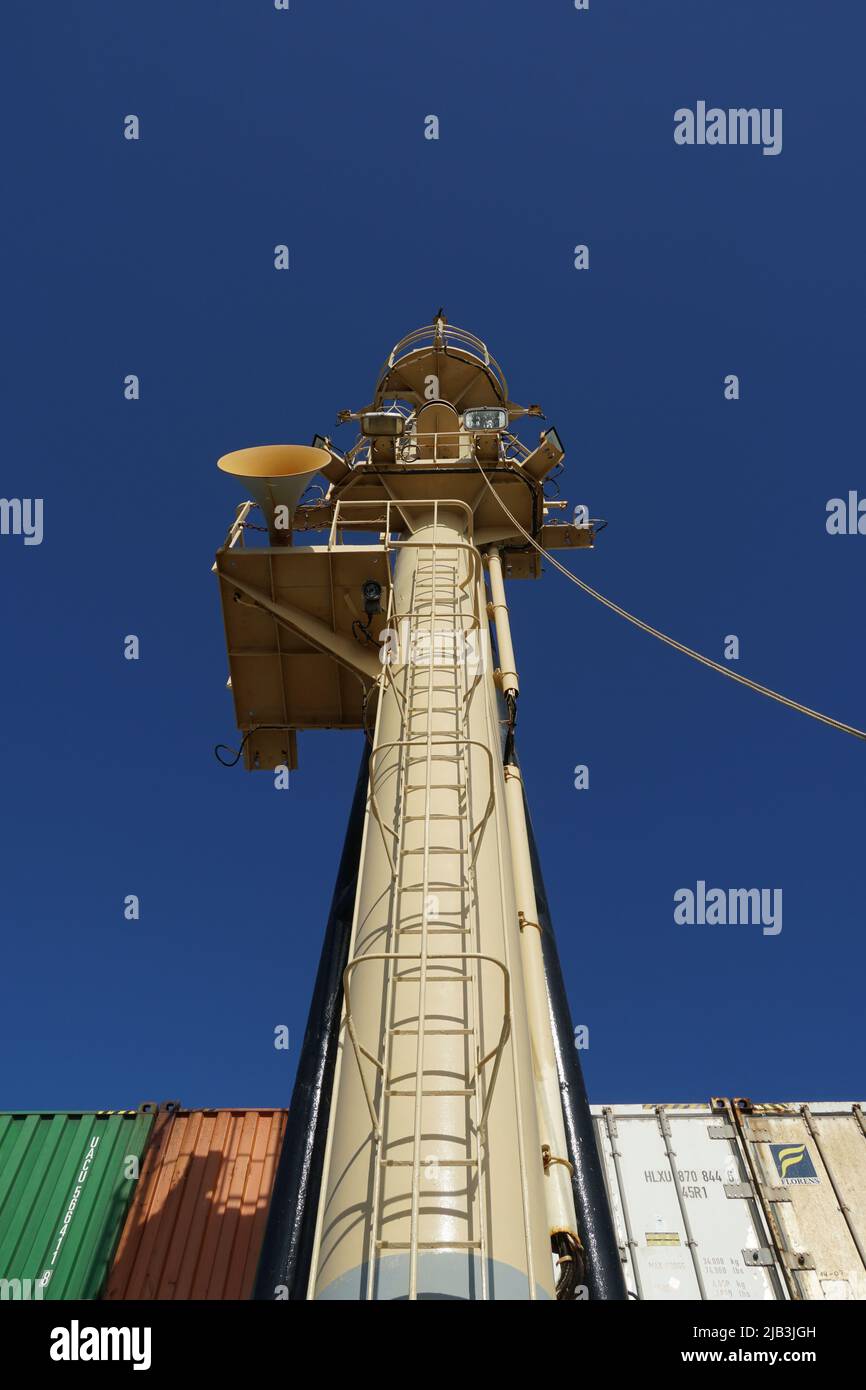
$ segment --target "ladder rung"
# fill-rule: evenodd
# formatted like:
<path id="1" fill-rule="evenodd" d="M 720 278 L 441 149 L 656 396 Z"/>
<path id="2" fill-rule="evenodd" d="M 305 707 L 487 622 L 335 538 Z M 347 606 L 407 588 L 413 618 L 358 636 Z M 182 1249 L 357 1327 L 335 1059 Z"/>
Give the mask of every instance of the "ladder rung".
<path id="1" fill-rule="evenodd" d="M 422 792 L 426 795 L 433 791 L 439 790 L 459 793 L 461 797 L 465 797 L 467 789 L 464 783 L 438 783 L 432 782 L 428 784 L 420 783 L 404 788 L 404 795 L 408 795 L 414 792 Z M 381 776 L 382 781 L 394 771 L 390 769 L 383 769 Z"/>
<path id="2" fill-rule="evenodd" d="M 437 1035 L 444 1036 L 457 1036 L 472 1035 L 475 1030 L 471 1028 L 451 1028 L 447 1029 L 433 1028 L 425 1028 L 425 1036 Z M 397 1034 L 404 1036 L 419 1036 L 419 1030 L 393 1027 L 388 1030 L 392 1035 Z"/>
<path id="3" fill-rule="evenodd" d="M 431 935 L 436 934 L 446 935 L 455 934 L 463 934 L 470 933 L 473 928 L 466 926 L 454 926 L 438 927 L 427 926 L 427 933 Z M 401 935 L 416 934 L 421 934 L 424 929 L 420 926 L 414 927 L 398 927 L 397 930 Z"/>
<path id="4" fill-rule="evenodd" d="M 453 704 L 441 707 L 433 706 L 428 702 L 421 704 L 414 704 L 406 710 L 410 720 L 418 718 L 440 715 L 453 715 L 457 712 Z M 453 693 L 455 700 L 459 695 L 459 691 L 455 689 Z M 443 733 L 447 731 L 437 730 L 433 732 Z"/>
<path id="5" fill-rule="evenodd" d="M 481 1240 L 466 1241 L 449 1239 L 442 1241 L 418 1241 L 415 1248 L 419 1250 L 481 1249 Z M 376 1245 L 378 1249 L 411 1250 L 413 1246 L 408 1242 L 393 1242 L 382 1240 L 377 1240 Z"/>
<path id="6" fill-rule="evenodd" d="M 401 857 L 406 856 L 424 854 L 449 854 L 463 857 L 471 852 L 467 849 L 450 846 L 444 846 L 427 845 L 412 848 L 401 846 L 400 853 Z"/>
<path id="7" fill-rule="evenodd" d="M 422 1098 L 431 1097 L 463 1097 L 474 1096 L 476 1092 L 474 1087 L 470 1088 L 433 1090 L 422 1090 L 419 1094 Z M 394 1090 L 388 1087 L 384 1093 L 390 1098 L 396 1097 L 414 1099 L 416 1095 L 415 1090 Z"/>
<path id="8" fill-rule="evenodd" d="M 463 755 L 459 752 L 446 754 L 438 753 L 433 753 L 430 760 L 432 762 L 455 762 Z M 406 766 L 424 764 L 427 760 L 425 756 L 420 758 L 409 758 Z M 450 742 L 455 743 L 463 742 L 463 740 L 451 739 Z"/>
<path id="9" fill-rule="evenodd" d="M 470 851 L 453 850 L 452 853 L 466 862 L 457 867 L 462 877 L 458 880 L 446 880 L 442 879 L 435 882 L 428 875 L 427 887 L 431 889 L 437 886 L 443 888 L 451 888 L 455 890 L 467 889 L 469 881 L 468 871 L 471 866 Z M 424 886 L 423 882 L 416 882 L 412 883 L 402 882 L 396 885 L 405 891 L 417 889 L 422 890 Z M 397 879 L 401 879 L 401 871 L 408 870 L 409 866 L 401 863 L 395 875 Z"/>
<path id="10" fill-rule="evenodd" d="M 436 744 L 432 745 L 430 758 L 431 763 L 452 763 L 463 754 L 464 745 L 468 744 L 468 738 L 460 738 L 455 734 L 441 734 L 441 740 Z M 427 762 L 427 752 L 423 758 L 406 758 L 407 767 Z M 417 738 L 410 739 L 413 744 L 420 744 L 427 741 L 427 734 L 418 734 Z M 460 752 L 452 753 L 437 753 L 432 750 L 436 748 L 457 748 Z M 433 733 L 440 733 L 437 729 Z"/>
<path id="11" fill-rule="evenodd" d="M 422 759 L 407 757 L 407 766 L 418 761 L 426 762 L 428 747 L 431 753 L 431 761 L 444 760 L 452 760 L 455 756 L 454 749 L 461 750 L 471 745 L 471 739 L 456 730 L 425 729 L 408 735 L 404 742 L 405 747 L 419 749 L 425 753 Z"/>
<path id="12" fill-rule="evenodd" d="M 461 784 L 443 784 L 431 783 L 428 785 L 417 785 L 405 788 L 405 794 L 421 791 L 426 794 L 432 791 L 438 790 L 458 792 L 465 797 L 466 790 L 465 786 Z"/>
<path id="13" fill-rule="evenodd" d="M 382 1166 L 419 1168 L 434 1163 L 437 1168 L 444 1167 L 474 1167 L 478 1165 L 478 1159 L 456 1159 L 452 1160 L 440 1159 L 432 1155 L 427 1157 L 422 1157 L 417 1165 L 413 1159 L 391 1159 L 381 1158 L 379 1161 Z M 429 1196 L 436 1195 L 443 1195 L 438 1193 L 424 1194 Z"/>
<path id="14" fill-rule="evenodd" d="M 416 685 L 422 684 L 429 689 L 431 668 L 434 674 L 450 675 L 455 669 L 463 669 L 457 665 L 458 655 L 455 652 L 455 663 L 453 664 L 443 659 L 443 638 L 452 639 L 454 635 L 453 630 L 438 631 L 434 629 L 432 633 L 427 632 L 422 635 L 426 642 L 429 638 L 435 646 L 435 639 L 439 637 L 439 648 L 431 653 L 433 660 L 429 660 L 426 651 L 416 655 L 411 667 L 411 684 Z"/>
<path id="15" fill-rule="evenodd" d="M 406 712 L 411 719 L 432 716 L 446 717 L 453 719 L 460 716 L 460 710 L 456 702 L 462 699 L 461 689 L 456 681 L 451 689 L 437 688 L 432 692 L 433 695 L 442 694 L 447 697 L 447 703 L 438 705 L 428 699 L 419 700 L 414 697 L 417 692 L 413 692 L 407 697 L 407 701 L 411 699 L 411 704 L 407 704 Z M 433 730 L 433 732 L 444 734 L 446 730 Z"/>
<path id="16" fill-rule="evenodd" d="M 456 894 L 462 894 L 471 899 L 475 898 L 469 885 L 450 885 L 429 883 L 427 887 L 431 889 L 438 888 L 440 892 L 447 891 Z M 440 920 L 447 925 L 457 925 L 447 923 L 447 910 L 439 912 L 438 919 L 435 914 L 430 914 L 432 921 Z M 400 892 L 421 892 L 421 885 L 410 888 L 401 888 L 397 885 Z M 414 915 L 419 925 L 423 916 L 420 908 L 415 914 L 407 914 L 407 920 L 411 920 L 411 916 Z M 416 928 L 397 926 L 397 931 L 415 930 Z M 467 910 L 471 910 L 475 904 L 472 900 L 467 906 Z M 453 908 L 452 911 L 459 912 L 462 919 L 464 913 L 458 908 Z"/>
<path id="17" fill-rule="evenodd" d="M 426 887 L 428 891 L 452 891 L 459 892 L 466 891 L 469 886 L 467 881 L 459 883 L 444 881 L 428 880 Z M 425 886 L 422 882 L 413 884 L 400 884 L 400 892 L 406 892 L 413 891 L 424 892 Z"/>
<path id="18" fill-rule="evenodd" d="M 446 974 L 438 976 L 427 974 L 426 983 L 471 983 L 474 977 L 466 974 L 452 975 Z M 420 984 L 420 974 L 411 976 L 398 974 L 394 976 L 394 983 L 405 983 Z"/>

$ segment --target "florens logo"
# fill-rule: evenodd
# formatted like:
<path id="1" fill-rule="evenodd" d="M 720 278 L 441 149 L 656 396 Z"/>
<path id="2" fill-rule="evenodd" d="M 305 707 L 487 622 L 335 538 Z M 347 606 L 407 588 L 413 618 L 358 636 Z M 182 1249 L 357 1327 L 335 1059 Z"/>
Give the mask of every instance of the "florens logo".
<path id="1" fill-rule="evenodd" d="M 783 1185 L 818 1185 L 820 1181 L 805 1143 L 795 1144 L 778 1144 L 770 1144 L 772 1156 Z"/>
<path id="2" fill-rule="evenodd" d="M 674 114 L 674 140 L 679 145 L 763 145 L 763 155 L 777 156 L 782 150 L 782 130 L 783 108 L 708 108 L 706 101 L 699 100 L 694 111 L 689 108 L 678 108 Z"/>
<path id="3" fill-rule="evenodd" d="M 50 1358 L 55 1361 L 117 1361 L 132 1362 L 134 1370 L 149 1370 L 151 1365 L 151 1329 L 147 1327 L 81 1327 L 78 1320 L 73 1319 L 69 1327 L 56 1326 L 51 1333 Z"/>
<path id="4" fill-rule="evenodd" d="M 705 881 L 699 880 L 695 889 L 681 888 L 674 892 L 674 921 L 679 925 L 761 925 L 765 936 L 776 936 L 782 931 L 782 889 L 727 889 L 715 888 L 707 889 Z"/>

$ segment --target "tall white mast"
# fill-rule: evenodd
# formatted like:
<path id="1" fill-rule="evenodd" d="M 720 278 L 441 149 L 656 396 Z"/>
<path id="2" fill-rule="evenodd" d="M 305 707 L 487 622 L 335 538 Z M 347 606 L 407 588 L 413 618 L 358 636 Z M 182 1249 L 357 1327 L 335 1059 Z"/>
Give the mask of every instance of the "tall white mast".
<path id="1" fill-rule="evenodd" d="M 482 342 L 448 325 L 441 315 L 397 345 L 382 369 L 371 406 L 342 416 L 360 421 L 360 439 L 346 457 L 320 438 L 318 452 L 279 445 L 265 460 L 230 454 L 221 466 L 248 479 L 270 529 L 268 548 L 243 546 L 245 512 L 217 557 L 238 723 L 244 731 L 247 766 L 293 763 L 297 728 L 364 726 L 371 742 L 367 800 L 339 1040 L 307 1295 L 327 1299 L 544 1299 L 572 1284 L 581 1259 L 519 771 L 503 746 L 503 718 L 514 712 L 518 687 L 502 574 L 536 578 L 539 567 L 496 498 L 547 548 L 592 544 L 592 528 L 552 524 L 541 482 L 563 453 L 552 430 L 531 450 L 513 434 L 512 421 L 541 411 L 510 402 L 504 376 Z M 322 501 L 299 507 L 299 492 L 318 467 L 331 483 Z M 295 533 L 328 530 L 325 545 L 285 545 Z M 501 668 L 495 672 L 489 618 L 494 617 Z"/>

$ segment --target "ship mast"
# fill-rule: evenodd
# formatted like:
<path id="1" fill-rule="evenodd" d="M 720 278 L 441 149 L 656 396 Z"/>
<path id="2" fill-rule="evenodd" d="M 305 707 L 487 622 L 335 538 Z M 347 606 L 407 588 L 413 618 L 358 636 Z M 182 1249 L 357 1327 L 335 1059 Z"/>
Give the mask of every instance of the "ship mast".
<path id="1" fill-rule="evenodd" d="M 539 577 L 540 557 L 515 530 L 513 518 L 545 549 L 592 546 L 594 528 L 551 519 L 565 505 L 547 500 L 542 483 L 564 456 L 555 430 L 544 430 L 535 448 L 520 441 L 515 422 L 542 412 L 512 402 L 502 370 L 480 339 L 448 324 L 441 309 L 432 323 L 398 342 L 382 368 L 370 404 L 337 417 L 358 423 L 358 440 L 345 455 L 320 435 L 311 447 L 277 446 L 227 455 L 219 466 L 246 481 L 265 516 L 268 545 L 246 546 L 250 502 L 243 505 L 217 560 L 237 718 L 248 768 L 294 767 L 298 729 L 362 727 L 370 746 L 352 922 L 342 964 L 342 995 L 313 1218 L 303 1294 L 316 1299 L 528 1299 L 578 1296 L 588 1272 L 574 1194 L 581 1191 L 554 1035 L 522 780 L 513 745 L 519 686 L 503 580 Z M 304 489 L 322 474 L 321 498 L 305 502 Z M 326 533 L 324 543 L 298 544 L 310 532 Z"/>

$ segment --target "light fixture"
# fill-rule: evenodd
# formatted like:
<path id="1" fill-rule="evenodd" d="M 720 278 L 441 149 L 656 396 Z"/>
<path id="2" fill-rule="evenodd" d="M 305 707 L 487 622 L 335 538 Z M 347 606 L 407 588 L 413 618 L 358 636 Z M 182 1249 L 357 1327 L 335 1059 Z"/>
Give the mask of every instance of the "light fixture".
<path id="1" fill-rule="evenodd" d="M 364 436 L 371 438 L 394 438 L 403 435 L 405 422 L 401 414 L 384 411 L 366 413 L 361 416 L 361 431 Z"/>
<path id="2" fill-rule="evenodd" d="M 464 429 L 471 432 L 497 432 L 506 428 L 508 424 L 508 410 L 503 407 L 471 407 L 464 412 Z"/>
<path id="3" fill-rule="evenodd" d="M 541 433 L 540 439 L 542 443 L 547 444 L 561 456 L 564 456 L 565 451 L 562 443 L 555 428 L 551 427 Z"/>
<path id="4" fill-rule="evenodd" d="M 362 587 L 365 612 L 370 618 L 381 612 L 381 603 L 382 585 L 376 580 L 366 580 Z"/>

